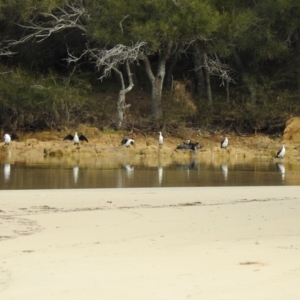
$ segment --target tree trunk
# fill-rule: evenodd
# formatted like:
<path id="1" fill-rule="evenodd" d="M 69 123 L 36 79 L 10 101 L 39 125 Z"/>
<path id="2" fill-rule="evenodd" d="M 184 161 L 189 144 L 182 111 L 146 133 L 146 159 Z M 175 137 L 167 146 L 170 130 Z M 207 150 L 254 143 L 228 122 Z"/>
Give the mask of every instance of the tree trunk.
<path id="1" fill-rule="evenodd" d="M 152 96 L 151 111 L 152 115 L 156 118 L 160 118 L 162 115 L 162 109 L 161 105 L 162 91 L 164 77 L 164 73 L 161 73 L 156 76 L 154 81 L 152 85 Z"/>
<path id="2" fill-rule="evenodd" d="M 161 59 L 158 64 L 158 68 L 156 77 L 153 74 L 150 63 L 147 57 L 145 55 L 143 58 L 145 65 L 146 72 L 151 83 L 151 88 L 152 92 L 151 95 L 152 99 L 151 104 L 151 112 L 152 116 L 157 119 L 161 117 L 162 115 L 162 110 L 161 103 L 162 93 L 163 83 L 165 75 L 165 67 L 166 61 L 165 59 Z"/>
<path id="3" fill-rule="evenodd" d="M 124 90 L 121 90 L 119 93 L 117 104 L 117 114 L 116 125 L 116 129 L 119 130 L 122 128 L 124 120 L 124 116 L 125 110 L 131 106 L 131 104 L 125 104 L 125 96 L 128 91 L 129 91 L 128 88 Z M 131 88 L 130 89 L 131 91 Z"/>
<path id="4" fill-rule="evenodd" d="M 154 118 L 159 119 L 162 115 L 162 109 L 161 104 L 163 84 L 166 71 L 166 63 L 168 59 L 169 59 L 171 55 L 171 50 L 174 43 L 170 42 L 165 44 L 163 50 L 159 54 L 159 58 L 156 76 L 154 76 L 151 67 L 149 59 L 146 55 L 142 54 L 140 58 L 144 61 L 145 65 L 146 72 L 151 83 L 152 91 L 151 113 Z"/>
<path id="5" fill-rule="evenodd" d="M 209 72 L 205 69 L 205 74 L 206 84 L 206 88 L 207 98 L 208 104 L 211 108 L 212 106 L 212 94 L 211 89 L 210 76 Z"/>
<path id="6" fill-rule="evenodd" d="M 238 67 L 240 70 L 241 76 L 243 81 L 247 87 L 250 94 L 251 103 L 255 105 L 256 103 L 256 90 L 255 86 L 251 80 L 247 72 L 246 72 L 242 62 L 235 48 L 233 48 L 233 54 Z"/>
<path id="7" fill-rule="evenodd" d="M 212 96 L 211 87 L 210 78 L 210 74 L 208 70 L 205 66 L 207 66 L 207 56 L 204 52 L 204 66 L 205 74 L 206 88 L 208 104 L 212 109 Z"/>
<path id="8" fill-rule="evenodd" d="M 226 100 L 229 105 L 230 101 L 230 94 L 229 85 L 230 85 L 229 81 L 226 81 Z"/>
<path id="9" fill-rule="evenodd" d="M 122 127 L 124 122 L 124 118 L 125 110 L 131 106 L 131 104 L 126 104 L 125 100 L 126 98 L 126 94 L 132 89 L 134 85 L 133 86 L 132 73 L 131 75 L 129 64 L 127 60 L 125 63 L 129 82 L 129 85 L 126 89 L 122 72 L 115 68 L 114 69 L 119 76 L 121 81 L 122 88 L 119 93 L 117 104 L 116 128 L 119 131 Z"/>
<path id="10" fill-rule="evenodd" d="M 201 47 L 197 44 L 196 43 L 193 47 L 193 55 L 195 74 L 195 89 L 196 99 L 197 99 L 199 103 L 204 94 L 204 90 L 205 84 L 203 70 L 202 68 L 203 64 L 200 48 Z"/>
<path id="11" fill-rule="evenodd" d="M 166 85 L 168 89 L 172 89 L 173 79 L 173 71 L 177 63 L 180 56 L 180 54 L 178 50 L 174 55 L 171 60 L 171 63 L 168 69 L 168 71 L 166 77 Z"/>

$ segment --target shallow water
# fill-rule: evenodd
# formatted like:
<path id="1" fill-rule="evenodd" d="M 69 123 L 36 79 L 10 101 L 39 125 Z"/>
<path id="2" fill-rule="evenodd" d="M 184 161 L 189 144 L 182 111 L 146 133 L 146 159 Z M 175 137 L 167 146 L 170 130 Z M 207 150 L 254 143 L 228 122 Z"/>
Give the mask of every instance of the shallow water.
<path id="1" fill-rule="evenodd" d="M 184 187 L 207 186 L 249 186 L 272 185 L 300 185 L 300 163 L 276 160 L 257 159 L 247 160 L 206 160 L 202 161 L 198 158 L 193 158 L 180 162 L 162 162 L 156 159 L 146 161 L 115 161 L 111 159 L 79 162 L 53 159 L 46 160 L 42 163 L 26 162 L 14 162 L 4 161 L 0 162 L 0 189 L 57 189 L 90 188 L 117 188 L 162 187 Z"/>

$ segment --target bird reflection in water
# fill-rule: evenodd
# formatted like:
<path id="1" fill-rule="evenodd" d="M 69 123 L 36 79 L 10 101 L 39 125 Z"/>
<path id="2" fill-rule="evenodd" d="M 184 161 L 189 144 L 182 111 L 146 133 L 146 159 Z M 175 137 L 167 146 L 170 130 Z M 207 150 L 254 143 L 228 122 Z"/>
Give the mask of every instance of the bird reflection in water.
<path id="1" fill-rule="evenodd" d="M 123 167 L 124 168 L 126 172 L 126 176 L 128 179 L 132 179 L 133 174 L 134 170 L 134 166 L 133 168 L 130 164 L 124 164 Z"/>
<path id="2" fill-rule="evenodd" d="M 159 151 L 158 154 L 158 160 L 157 164 L 158 170 L 158 185 L 161 186 L 163 178 L 163 168 L 161 162 L 161 155 Z"/>
<path id="3" fill-rule="evenodd" d="M 161 186 L 163 177 L 163 167 L 162 166 L 158 166 L 158 180 L 159 186 Z"/>
<path id="4" fill-rule="evenodd" d="M 9 163 L 5 163 L 4 166 L 4 178 L 5 182 L 7 182 L 11 179 L 10 178 L 11 167 Z"/>
<path id="5" fill-rule="evenodd" d="M 221 164 L 221 167 L 220 165 L 222 173 L 225 181 L 227 180 L 228 176 L 228 168 L 227 164 L 223 164 L 225 163 Z"/>
<path id="6" fill-rule="evenodd" d="M 281 163 L 276 163 L 277 168 L 281 175 L 282 181 L 286 180 L 285 179 L 285 166 Z"/>
<path id="7" fill-rule="evenodd" d="M 179 164 L 178 166 L 180 169 L 187 170 L 195 169 L 198 170 L 200 169 L 200 165 L 198 164 L 196 164 L 196 160 L 194 156 L 189 163 L 185 164 Z"/>
<path id="8" fill-rule="evenodd" d="M 73 167 L 73 179 L 75 184 L 78 182 L 79 168 L 77 165 Z"/>
<path id="9" fill-rule="evenodd" d="M 196 162 L 196 158 L 197 157 L 193 156 L 190 162 L 186 164 L 179 164 L 178 167 L 179 169 L 186 170 L 187 174 L 187 178 L 189 181 L 190 177 L 190 170 L 200 170 L 200 164 L 197 164 Z"/>

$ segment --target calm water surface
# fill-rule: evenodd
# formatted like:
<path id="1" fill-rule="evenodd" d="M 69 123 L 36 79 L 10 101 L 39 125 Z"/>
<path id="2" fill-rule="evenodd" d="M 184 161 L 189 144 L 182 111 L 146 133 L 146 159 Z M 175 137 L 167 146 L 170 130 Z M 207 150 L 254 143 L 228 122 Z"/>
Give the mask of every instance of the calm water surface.
<path id="1" fill-rule="evenodd" d="M 173 162 L 152 164 L 142 163 L 130 163 L 124 162 L 100 164 L 95 163 L 81 164 L 79 162 L 53 161 L 50 160 L 42 163 L 34 163 L 16 162 L 12 163 L 5 161 L 0 162 L 0 189 L 50 189 L 101 188 L 123 188 L 146 187 L 184 187 L 207 186 L 246 186 L 275 185 L 300 185 L 300 162 L 292 163 L 287 161 L 255 159 L 250 161 L 212 161 L 208 162 L 192 159 L 183 163 Z"/>

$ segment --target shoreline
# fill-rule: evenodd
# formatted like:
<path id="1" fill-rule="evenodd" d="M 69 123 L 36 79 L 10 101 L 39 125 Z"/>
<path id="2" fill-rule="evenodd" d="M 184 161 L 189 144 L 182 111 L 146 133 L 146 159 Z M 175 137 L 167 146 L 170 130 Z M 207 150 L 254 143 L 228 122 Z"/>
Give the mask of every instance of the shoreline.
<path id="1" fill-rule="evenodd" d="M 299 222 L 300 200 L 300 186 L 254 186 L 246 187 L 141 188 L 60 190 L 0 190 L 0 221 L 1 225 L 0 270 L 0 299 L 63 299 L 155 299 L 209 299 L 213 300 L 282 299 L 297 300 L 300 296 L 299 284 L 300 272 L 300 227 Z"/>
<path id="2" fill-rule="evenodd" d="M 0 143 L 0 160 L 13 163 L 22 162 L 33 162 L 44 163 L 48 158 L 55 159 L 63 159 L 67 161 L 71 164 L 78 160 L 87 161 L 96 160 L 103 161 L 112 159 L 113 160 L 121 161 L 125 158 L 134 161 L 142 159 L 151 160 L 155 159 L 159 156 L 161 161 L 164 162 L 188 160 L 192 155 L 189 150 L 177 150 L 176 147 L 181 143 L 186 142 L 185 138 L 181 138 L 166 134 L 164 137 L 164 143 L 162 148 L 158 147 L 157 133 L 146 136 L 139 134 L 134 134 L 135 144 L 127 148 L 121 145 L 121 140 L 130 134 L 122 132 L 116 133 L 102 133 L 98 129 L 85 127 L 85 133 L 89 138 L 89 142 L 81 142 L 77 147 L 72 141 L 62 140 L 66 132 L 42 132 L 23 136 L 19 142 L 13 141 L 9 146 L 5 146 L 4 143 Z M 233 134 L 228 134 L 229 143 L 226 149 L 220 148 L 220 143 L 224 137 L 219 134 L 218 135 L 194 133 L 187 134 L 187 139 L 200 143 L 202 149 L 197 149 L 195 156 L 204 160 L 208 160 L 212 157 L 217 157 L 224 160 L 228 160 L 237 158 L 242 159 L 252 159 L 257 158 L 270 159 L 274 159 L 277 152 L 281 147 L 284 141 L 280 138 L 272 138 L 266 135 L 252 135 L 245 137 L 238 136 Z M 286 151 L 284 160 L 299 162 L 300 158 L 299 153 L 299 142 L 285 141 Z"/>

